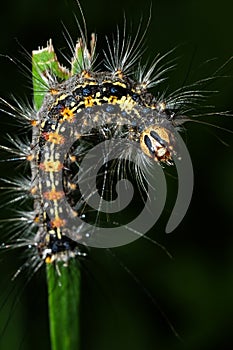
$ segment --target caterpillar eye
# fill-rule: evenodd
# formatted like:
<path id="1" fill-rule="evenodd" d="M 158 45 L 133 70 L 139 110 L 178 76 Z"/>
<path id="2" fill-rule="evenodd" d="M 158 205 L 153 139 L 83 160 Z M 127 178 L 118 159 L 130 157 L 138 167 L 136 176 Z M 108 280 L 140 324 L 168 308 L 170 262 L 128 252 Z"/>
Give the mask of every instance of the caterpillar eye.
<path id="1" fill-rule="evenodd" d="M 171 163 L 172 158 L 171 155 L 173 147 L 172 148 L 171 140 L 171 136 L 169 132 L 166 128 L 156 125 L 150 127 L 146 129 L 141 133 L 140 140 L 140 145 L 142 150 L 146 155 L 155 160 L 160 162 Z"/>

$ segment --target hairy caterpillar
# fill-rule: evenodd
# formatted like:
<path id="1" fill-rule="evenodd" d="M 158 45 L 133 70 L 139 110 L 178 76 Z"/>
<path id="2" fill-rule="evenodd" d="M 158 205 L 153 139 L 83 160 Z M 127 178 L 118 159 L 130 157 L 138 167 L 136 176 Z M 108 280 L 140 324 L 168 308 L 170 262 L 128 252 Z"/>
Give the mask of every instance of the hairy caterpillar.
<path id="1" fill-rule="evenodd" d="M 16 142 L 18 141 L 14 139 L 13 141 L 17 144 L 15 144 L 16 149 L 18 147 L 21 152 L 21 156 L 24 157 L 30 157 L 30 153 L 27 153 L 28 149 L 27 151 L 26 149 L 24 153 L 23 147 L 23 143 L 20 141 Z M 13 179 L 11 185 L 13 185 L 14 189 L 12 189 L 16 191 L 17 187 L 17 182 L 13 183 Z M 33 220 L 34 218 L 35 217 L 31 216 L 30 217 L 26 219 L 28 220 L 29 219 Z M 48 256 L 44 255 L 44 258 L 48 258 Z M 22 186 L 22 182 L 20 182 L 21 188 Z M 191 95 L 189 98 L 190 101 L 191 97 Z M 67 186 L 69 186 L 68 183 Z M 184 102 L 183 100 L 182 102 Z M 185 107 L 186 109 L 186 106 Z M 158 136 L 157 137 L 158 139 Z M 77 147 L 76 148 L 77 150 Z M 150 150 L 150 147 L 149 148 Z M 31 228 L 30 229 L 31 231 Z M 47 255 L 47 252 L 46 253 Z M 34 257 L 34 254 L 33 255 Z"/>

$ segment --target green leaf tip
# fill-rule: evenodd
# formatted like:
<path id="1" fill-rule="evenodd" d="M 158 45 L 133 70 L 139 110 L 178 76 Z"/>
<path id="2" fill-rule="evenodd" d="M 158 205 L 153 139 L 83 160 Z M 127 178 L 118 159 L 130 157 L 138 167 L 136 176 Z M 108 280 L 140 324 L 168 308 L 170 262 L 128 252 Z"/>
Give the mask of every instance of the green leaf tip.
<path id="1" fill-rule="evenodd" d="M 83 71 L 90 68 L 93 62 L 94 54 L 95 54 L 96 38 L 95 34 L 92 34 L 90 44 L 90 50 L 88 49 L 85 41 L 81 39 L 78 39 L 75 47 L 73 56 L 71 59 L 71 65 L 70 69 L 60 64 L 57 58 L 51 39 L 48 42 L 46 48 L 40 48 L 32 52 L 32 72 L 33 82 L 34 104 L 36 110 L 39 110 L 43 102 L 45 94 L 47 93 L 52 84 L 56 86 L 56 83 L 64 81 L 68 79 L 76 74 L 79 74 Z"/>

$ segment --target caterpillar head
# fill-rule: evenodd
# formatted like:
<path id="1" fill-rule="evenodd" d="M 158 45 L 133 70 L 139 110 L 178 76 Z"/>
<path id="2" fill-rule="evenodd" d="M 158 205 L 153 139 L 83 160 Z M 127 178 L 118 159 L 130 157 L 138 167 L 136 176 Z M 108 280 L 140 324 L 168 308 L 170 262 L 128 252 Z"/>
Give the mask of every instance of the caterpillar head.
<path id="1" fill-rule="evenodd" d="M 156 161 L 163 162 L 168 164 L 172 164 L 172 156 L 173 148 L 172 136 L 168 129 L 159 125 L 153 125 L 143 130 L 140 136 L 140 145 L 143 152 L 148 156 Z"/>

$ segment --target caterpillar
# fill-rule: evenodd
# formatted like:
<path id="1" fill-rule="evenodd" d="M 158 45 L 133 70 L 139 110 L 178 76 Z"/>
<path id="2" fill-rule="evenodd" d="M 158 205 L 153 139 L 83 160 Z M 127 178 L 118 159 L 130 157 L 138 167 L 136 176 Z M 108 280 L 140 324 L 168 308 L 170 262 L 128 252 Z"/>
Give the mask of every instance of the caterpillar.
<path id="1" fill-rule="evenodd" d="M 92 236 L 94 240 L 97 228 L 91 233 L 84 229 L 86 222 L 97 223 L 101 206 L 97 205 L 97 216 L 92 214 L 91 210 L 83 201 L 78 185 L 82 185 L 79 179 L 80 164 L 90 149 L 104 141 L 114 139 L 116 143 L 108 149 L 99 149 L 110 163 L 99 175 L 100 180 L 99 191 L 107 199 L 114 197 L 111 178 L 116 176 L 119 181 L 128 170 L 127 166 L 133 160 L 136 179 L 141 187 L 147 186 L 140 166 L 144 164 L 144 169 L 152 167 L 153 162 L 171 164 L 176 157 L 176 131 L 188 118 L 190 106 L 203 98 L 204 91 L 199 91 L 201 82 L 181 89 L 169 96 L 154 96 L 147 91 L 157 85 L 161 78 L 161 74 L 169 71 L 169 64 L 154 72 L 162 58 L 156 58 L 149 67 L 142 67 L 139 59 L 141 54 L 140 47 L 144 39 L 138 31 L 136 39 L 120 42 L 120 32 L 118 32 L 112 46 L 108 39 L 108 52 L 104 53 L 105 61 L 104 70 L 95 72 L 94 65 L 95 61 L 94 50 L 96 44 L 94 35 L 90 45 L 84 33 L 79 41 L 83 58 L 83 65 L 78 67 L 81 72 L 63 82 L 57 81 L 48 68 L 43 77 L 44 82 L 39 93 L 47 91 L 42 107 L 38 111 L 12 106 L 7 102 L 11 115 L 25 127 L 25 123 L 32 131 L 32 135 L 26 144 L 20 139 L 11 136 L 10 140 L 14 146 L 2 146 L 1 150 L 11 152 L 14 160 L 25 160 L 31 167 L 30 179 L 4 180 L 7 188 L 18 194 L 15 198 L 9 200 L 9 204 L 17 202 L 27 194 L 33 198 L 33 212 L 20 214 L 16 226 L 11 229 L 13 245 L 6 243 L 6 247 L 30 247 L 31 257 L 27 263 L 35 272 L 45 263 L 68 262 L 71 257 L 85 256 L 87 252 L 82 252 L 83 243 L 89 245 Z M 85 222 L 77 227 L 77 232 L 68 227 L 67 216 L 73 220 L 80 218 Z M 97 191 L 91 187 L 84 195 L 89 200 L 93 198 Z M 112 150 L 115 157 L 122 158 L 123 166 L 111 159 Z M 133 236 L 138 238 L 141 232 L 134 230 Z M 65 212 L 67 200 L 70 206 L 69 213 Z M 57 188 L 62 174 L 62 188 Z M 54 51 L 50 42 L 48 46 L 49 51 Z M 59 210 L 64 206 L 65 217 Z M 87 174 L 84 170 L 83 183 Z M 136 69 L 136 77 L 131 78 Z M 111 176 L 106 180 L 105 173 Z M 62 155 L 63 147 L 67 152 Z M 26 228 L 22 233 L 24 222 Z M 111 182 L 108 189 L 107 181 Z M 132 145 L 137 144 L 135 150 Z M 128 225 L 124 225 L 129 232 Z M 88 51 L 89 45 L 92 51 Z M 74 142 L 70 143 L 71 138 Z"/>
<path id="2" fill-rule="evenodd" d="M 79 251 L 75 242 L 90 245 L 90 232 L 83 234 L 83 224 L 77 223 L 77 218 L 87 216 L 88 210 L 82 208 L 84 200 L 83 195 L 79 194 L 82 181 L 74 182 L 77 175 L 84 178 L 88 176 L 85 191 L 90 187 L 90 193 L 85 194 L 90 201 L 95 193 L 95 185 L 91 186 L 90 163 L 87 172 L 83 172 L 82 176 L 74 174 L 72 167 L 77 166 L 80 173 L 80 159 L 85 153 L 86 144 L 97 144 L 110 139 L 118 143 L 110 146 L 115 149 L 119 148 L 113 157 L 132 162 L 133 151 L 132 146 L 134 142 L 140 144 L 139 155 L 142 163 L 149 165 L 148 161 L 153 158 L 154 162 L 171 164 L 172 158 L 171 154 L 175 154 L 174 133 L 169 128 L 183 117 L 179 104 L 190 94 L 186 91 L 184 95 L 179 92 L 179 97 L 172 98 L 167 102 L 159 99 L 148 93 L 147 88 L 157 84 L 162 73 L 168 69 L 163 67 L 163 72 L 158 71 L 156 76 L 152 78 L 152 74 L 162 57 L 157 58 L 153 63 L 148 72 L 144 75 L 144 68 L 138 68 L 138 81 L 130 78 L 131 72 L 134 68 L 133 64 L 139 57 L 142 38 L 138 40 L 139 30 L 134 40 L 119 42 L 119 31 L 112 47 L 108 41 L 109 56 L 104 51 L 106 71 L 95 72 L 93 66 L 96 42 L 93 34 L 90 45 L 91 49 L 89 53 L 87 39 L 81 30 L 81 37 L 78 41 L 75 50 L 77 56 L 81 54 L 81 62 L 75 62 L 76 56 L 72 60 L 72 66 L 78 65 L 78 74 L 73 75 L 58 64 L 51 41 L 46 48 L 39 50 L 38 54 L 46 50 L 51 56 L 48 65 L 40 72 L 39 62 L 35 67 L 35 75 L 39 83 L 39 90 L 36 94 L 41 94 L 45 87 L 48 91 L 45 95 L 43 103 L 38 111 L 30 111 L 28 115 L 24 115 L 24 111 L 19 110 L 15 117 L 23 119 L 22 123 L 32 127 L 32 138 L 25 146 L 21 141 L 10 139 L 16 147 L 15 151 L 5 146 L 1 146 L 2 150 L 15 154 L 13 160 L 23 159 L 31 164 L 31 180 L 23 182 L 23 186 L 18 182 L 5 181 L 15 186 L 20 192 L 33 197 L 34 201 L 34 208 L 29 221 L 30 225 L 29 232 L 33 232 L 33 238 L 17 244 L 35 246 L 41 259 L 38 263 L 40 267 L 43 260 L 48 263 L 57 260 L 68 260 L 74 251 L 79 255 Z M 71 76 L 63 82 L 59 82 L 54 75 L 52 68 L 53 64 L 57 64 L 61 74 L 66 73 Z M 135 172 L 144 187 L 140 165 L 135 164 Z M 111 160 L 109 150 L 105 155 L 105 163 Z M 118 163 L 114 168 L 120 178 L 120 167 Z M 74 145 L 77 141 L 82 142 L 76 149 Z M 107 191 L 103 182 L 102 195 Z M 72 209 L 64 209 L 68 202 Z M 114 240 L 111 236 L 111 246 L 115 246 Z M 105 170 L 102 176 L 113 170 Z M 93 235 L 96 242 L 97 229 Z M 194 98 L 198 98 L 200 93 L 196 93 Z M 102 211 L 100 205 L 97 211 Z M 108 229 L 106 239 L 110 234 Z M 21 212 L 19 220 L 23 218 Z M 125 149 L 126 156 L 122 155 Z M 114 235 L 120 234 L 114 231 Z M 101 241 L 100 246 L 105 242 Z"/>

